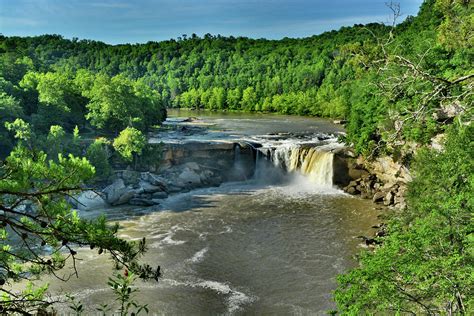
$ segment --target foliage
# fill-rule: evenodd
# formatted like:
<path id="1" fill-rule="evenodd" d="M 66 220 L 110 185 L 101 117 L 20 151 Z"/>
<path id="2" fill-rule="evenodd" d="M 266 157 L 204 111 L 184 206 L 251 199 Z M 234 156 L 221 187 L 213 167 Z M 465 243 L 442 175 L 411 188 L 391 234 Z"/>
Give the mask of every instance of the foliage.
<path id="1" fill-rule="evenodd" d="M 99 180 L 105 180 L 111 173 L 111 167 L 109 161 L 111 154 L 109 148 L 109 142 L 104 138 L 97 138 L 91 143 L 87 149 L 86 153 L 86 157 L 90 163 L 94 166 L 95 170 L 95 178 Z"/>
<path id="2" fill-rule="evenodd" d="M 128 127 L 121 131 L 118 137 L 113 140 L 113 146 L 118 153 L 127 161 L 132 161 L 134 156 L 135 155 L 139 155 L 142 151 L 146 144 L 146 139 L 144 135 L 138 130 L 132 127 Z"/>
<path id="3" fill-rule="evenodd" d="M 14 133 L 14 137 L 22 141 L 29 141 L 31 138 L 31 129 L 29 124 L 21 119 L 18 118 L 14 120 L 16 121 L 10 122 L 6 122 L 5 125 L 6 129 L 11 132 Z"/>
<path id="4" fill-rule="evenodd" d="M 430 314 L 456 313 L 465 314 L 474 311 L 474 280 L 472 276 L 474 272 L 474 245 L 472 216 L 474 209 L 474 125 L 463 126 L 458 124 L 449 131 L 443 152 L 425 149 L 417 155 L 413 168 L 415 178 L 409 188 L 409 209 L 401 213 L 391 221 L 388 229 L 389 235 L 381 239 L 383 243 L 372 252 L 364 252 L 360 259 L 360 266 L 338 278 L 340 286 L 335 293 L 335 299 L 342 313 L 352 315 L 382 311 L 390 311 L 395 313 Z"/>
<path id="5" fill-rule="evenodd" d="M 359 95 L 364 97 L 356 101 L 356 105 L 352 107 L 348 131 L 348 140 L 354 142 L 357 150 L 369 156 L 382 153 L 396 154 L 397 148 L 415 142 L 419 148 L 411 169 L 415 177 L 409 186 L 407 210 L 396 215 L 388 224 L 388 236 L 380 238 L 381 246 L 377 246 L 374 251 L 362 253 L 359 259 L 360 266 L 338 277 L 339 287 L 335 293 L 335 299 L 342 315 L 369 314 L 383 312 L 398 314 L 470 314 L 474 309 L 474 278 L 474 247 L 472 214 L 474 209 L 474 140 L 472 80 L 472 66 L 464 64 L 465 58 L 473 55 L 472 44 L 462 38 L 466 35 L 465 25 L 472 19 L 472 9 L 466 1 L 424 1 L 418 17 L 401 25 L 385 38 L 379 39 L 376 50 L 358 47 L 358 60 L 372 73 L 371 86 Z M 419 145 L 429 144 L 431 137 L 447 130 L 446 140 L 442 152 Z M 399 48 L 400 40 L 409 43 L 409 47 Z M 398 13 L 397 7 L 392 7 L 396 17 Z M 453 37 L 448 43 L 445 37 L 449 35 Z"/>
<path id="6" fill-rule="evenodd" d="M 137 289 L 132 287 L 133 282 L 136 280 L 136 276 L 131 272 L 125 269 L 123 274 L 118 273 L 113 277 L 109 278 L 108 284 L 116 296 L 116 300 L 120 303 L 120 307 L 118 311 L 121 316 L 130 315 L 128 314 L 137 315 L 142 311 L 148 312 L 147 305 L 141 305 L 135 300 L 134 295 L 137 291 Z"/>
<path id="7" fill-rule="evenodd" d="M 90 97 L 90 102 L 86 105 L 89 111 L 86 117 L 90 120 L 92 125 L 99 128 L 111 130 L 122 129 L 128 126 L 135 126 L 141 129 L 146 129 L 153 124 L 161 122 L 163 119 L 159 94 L 158 94 L 140 81 L 135 83 L 122 75 L 118 75 L 111 78 L 105 75 L 100 74 L 95 77 L 94 83 L 90 91 L 85 91 L 84 94 Z"/>
<path id="8" fill-rule="evenodd" d="M 9 284 L 14 281 L 28 280 L 42 273 L 54 273 L 65 265 L 67 259 L 76 261 L 78 247 L 87 246 L 99 249 L 99 254 L 109 252 L 112 258 L 119 266 L 123 264 L 143 278 L 157 278 L 160 272 L 148 266 L 141 266 L 137 260 L 146 249 L 144 240 L 138 243 L 125 241 L 115 237 L 118 227 L 109 225 L 103 217 L 90 221 L 81 219 L 76 212 L 72 211 L 66 199 L 71 195 L 81 190 L 83 181 L 91 178 L 95 172 L 86 159 L 72 156 L 65 157 L 60 154 L 57 161 L 48 160 L 46 153 L 34 151 L 19 144 L 0 167 L 0 235 L 2 247 L 0 254 L 0 282 Z M 2 313 L 25 312 L 41 311 L 51 303 L 44 300 L 45 287 L 36 289 L 31 286 L 24 291 L 16 292 L 0 286 Z"/>

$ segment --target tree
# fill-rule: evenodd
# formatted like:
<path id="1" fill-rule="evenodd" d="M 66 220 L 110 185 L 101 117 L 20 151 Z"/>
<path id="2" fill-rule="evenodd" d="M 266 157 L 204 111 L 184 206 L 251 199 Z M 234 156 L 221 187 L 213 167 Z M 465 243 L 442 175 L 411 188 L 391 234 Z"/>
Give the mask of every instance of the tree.
<path id="1" fill-rule="evenodd" d="M 257 104 L 257 97 L 255 91 L 253 87 L 247 87 L 243 92 L 241 102 L 241 107 L 242 109 L 248 111 L 254 111 Z"/>
<path id="2" fill-rule="evenodd" d="M 66 134 L 64 130 L 61 126 L 57 125 L 53 125 L 50 127 L 50 131 L 47 137 L 46 148 L 47 146 L 48 155 L 50 159 L 56 159 L 59 153 L 65 152 L 63 151 L 66 139 Z"/>
<path id="3" fill-rule="evenodd" d="M 104 217 L 90 221 L 82 219 L 72 210 L 66 199 L 82 190 L 84 181 L 94 176 L 94 170 L 85 158 L 78 158 L 71 155 L 67 157 L 60 155 L 57 161 L 48 160 L 46 154 L 28 149 L 20 143 L 0 166 L 0 236 L 2 247 L 0 254 L 0 312 L 5 314 L 18 313 L 42 313 L 53 303 L 44 298 L 48 285 L 37 288 L 30 286 L 24 291 L 10 290 L 5 284 L 10 285 L 13 281 L 28 280 L 39 274 L 46 273 L 54 274 L 64 266 L 67 260 L 71 260 L 74 267 L 77 259 L 77 248 L 85 246 L 98 250 L 99 254 L 108 252 L 115 263 L 119 266 L 125 266 L 143 278 L 158 278 L 160 272 L 147 265 L 140 265 L 138 259 L 146 249 L 144 240 L 138 243 L 125 241 L 116 237 L 118 226 L 107 223 Z"/>
<path id="4" fill-rule="evenodd" d="M 0 92 L 0 145 L 0 157 L 4 157 L 8 155 L 8 154 L 12 148 L 12 142 L 9 137 L 8 133 L 5 128 L 5 124 L 6 122 L 23 116 L 23 111 L 18 100 L 4 92 Z"/>
<path id="5" fill-rule="evenodd" d="M 86 153 L 86 157 L 91 164 L 95 167 L 95 178 L 99 180 L 105 180 L 110 175 L 111 171 L 111 167 L 109 161 L 111 154 L 108 148 L 109 142 L 104 138 L 97 138 L 91 143 L 87 149 Z"/>
<path id="6" fill-rule="evenodd" d="M 13 133 L 15 138 L 21 141 L 28 142 L 30 141 L 32 134 L 30 124 L 19 118 L 18 118 L 14 120 L 16 121 L 10 122 L 6 122 L 4 126 L 8 129 L 7 130 Z"/>
<path id="7" fill-rule="evenodd" d="M 152 125 L 161 123 L 166 117 L 166 113 L 159 94 L 148 86 L 142 81 L 134 82 L 122 75 L 118 75 L 112 78 L 106 75 L 100 74 L 96 76 L 92 89 L 84 94 L 90 98 L 90 102 L 86 105 L 89 111 L 85 117 L 90 120 L 92 125 L 100 129 L 109 130 L 119 130 L 131 125 L 139 129 L 146 130 Z"/>
<path id="8" fill-rule="evenodd" d="M 144 135 L 138 130 L 132 127 L 128 127 L 121 131 L 118 137 L 114 139 L 113 146 L 118 153 L 127 161 L 132 161 L 135 155 L 140 155 L 142 151 L 146 144 L 146 139 Z"/>
<path id="9" fill-rule="evenodd" d="M 103 74 L 96 75 L 93 88 L 90 92 L 90 102 L 86 105 L 89 111 L 85 117 L 90 120 L 92 125 L 100 129 L 113 130 L 122 129 L 133 122 L 141 119 L 139 111 L 139 107 L 136 101 L 133 97 L 133 87 L 130 81 L 123 76 L 118 76 L 111 78 Z"/>

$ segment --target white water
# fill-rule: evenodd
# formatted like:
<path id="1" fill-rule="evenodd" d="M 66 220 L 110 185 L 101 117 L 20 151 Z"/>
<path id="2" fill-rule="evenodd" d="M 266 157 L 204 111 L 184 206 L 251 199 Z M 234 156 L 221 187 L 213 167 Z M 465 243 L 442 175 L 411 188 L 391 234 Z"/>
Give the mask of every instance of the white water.
<path id="1" fill-rule="evenodd" d="M 120 235 L 132 241 L 147 237 L 149 250 L 143 259 L 148 263 L 162 266 L 163 278 L 157 283 L 137 282 L 139 302 L 148 304 L 152 315 L 226 315 L 230 314 L 269 315 L 321 315 L 333 307 L 331 292 L 335 287 L 335 276 L 354 264 L 353 258 L 359 242 L 356 236 L 370 234 L 378 213 L 370 202 L 346 196 L 332 186 L 332 149 L 339 147 L 337 138 L 315 133 L 320 131 L 332 133 L 332 126 L 321 127 L 320 122 L 307 119 L 301 120 L 277 116 L 267 120 L 226 120 L 226 126 L 237 127 L 249 133 L 244 135 L 226 130 L 226 136 L 238 134 L 235 139 L 252 141 L 264 145 L 256 151 L 256 168 L 254 178 L 243 182 L 225 183 L 219 187 L 202 189 L 171 196 L 162 202 L 159 211 L 145 208 L 109 210 L 107 216 L 120 221 Z M 96 307 L 105 302 L 114 305 L 114 298 L 106 284 L 111 272 L 106 256 L 97 256 L 92 250 L 84 249 L 78 252 L 83 260 L 79 262 L 79 278 L 66 283 L 51 281 L 51 290 L 56 294 L 72 293 L 83 301 L 87 314 L 94 314 Z M 317 131 L 310 136 L 292 139 L 262 134 L 284 131 L 290 128 Z M 67 313 L 69 309 L 65 306 L 60 312 Z M 236 165 L 241 162 L 238 155 L 235 159 Z M 248 130 L 257 127 L 256 131 Z"/>
<path id="2" fill-rule="evenodd" d="M 334 154 L 330 151 L 340 146 L 338 142 L 329 142 L 322 146 L 318 146 L 310 143 L 277 144 L 267 144 L 263 147 L 257 149 L 256 160 L 256 170 L 255 174 L 256 178 L 265 177 L 265 173 L 258 169 L 262 167 L 261 161 L 263 156 L 276 167 L 281 169 L 291 174 L 304 176 L 309 182 L 318 188 L 332 188 L 333 184 L 333 177 L 334 173 L 333 166 Z M 272 172 L 267 170 L 266 172 Z"/>

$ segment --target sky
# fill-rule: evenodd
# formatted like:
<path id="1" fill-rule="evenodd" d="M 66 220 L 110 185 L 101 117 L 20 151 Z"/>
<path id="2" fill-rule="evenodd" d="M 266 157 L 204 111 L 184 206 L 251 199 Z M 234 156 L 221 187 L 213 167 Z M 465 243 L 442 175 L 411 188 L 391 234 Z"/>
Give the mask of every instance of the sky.
<path id="1" fill-rule="evenodd" d="M 187 34 L 195 33 L 200 36 L 207 33 L 226 36 L 244 36 L 254 38 L 280 39 L 284 37 L 305 37 L 355 24 L 363 24 L 373 22 L 388 22 L 390 18 L 390 11 L 385 3 L 390 0 L 132 0 L 0 0 L 0 33 L 7 36 L 29 36 L 45 34 L 60 34 L 67 38 L 92 39 L 112 44 L 127 43 L 140 43 L 165 40 Z M 402 19 L 409 15 L 416 15 L 423 0 L 397 0 L 401 7 Z"/>

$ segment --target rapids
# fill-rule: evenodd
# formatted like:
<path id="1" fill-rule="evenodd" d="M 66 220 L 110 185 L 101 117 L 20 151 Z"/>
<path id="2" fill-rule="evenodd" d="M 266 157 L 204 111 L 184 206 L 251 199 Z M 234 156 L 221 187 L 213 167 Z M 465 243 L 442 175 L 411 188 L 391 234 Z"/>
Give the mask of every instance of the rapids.
<path id="1" fill-rule="evenodd" d="M 151 314 L 168 315 L 203 315 L 226 314 L 306 315 L 323 314 L 334 306 L 330 294 L 335 288 L 335 276 L 354 264 L 353 257 L 359 246 L 358 236 L 372 233 L 371 226 L 377 222 L 377 211 L 371 202 L 349 196 L 332 186 L 333 160 L 331 149 L 339 146 L 334 136 L 322 137 L 321 133 L 341 132 L 339 128 L 325 121 L 281 116 L 255 117 L 253 121 L 245 120 L 242 127 L 236 117 L 226 122 L 226 116 L 213 115 L 205 118 L 215 129 L 215 135 L 247 141 L 259 140 L 262 146 L 256 149 L 254 177 L 245 181 L 225 183 L 218 187 L 199 189 L 170 196 L 157 208 L 115 208 L 107 211 L 108 218 L 121 224 L 120 237 L 132 240 L 147 238 L 149 249 L 144 260 L 152 264 L 161 266 L 163 275 L 159 282 L 137 282 L 139 302 L 148 304 Z M 103 303 L 113 304 L 113 297 L 105 282 L 111 274 L 111 266 L 104 255 L 100 256 L 90 250 L 82 249 L 78 253 L 83 260 L 78 263 L 79 278 L 64 283 L 50 278 L 52 292 L 56 295 L 71 293 L 84 303 L 87 313 L 94 313 L 96 307 Z M 272 131 L 281 133 L 301 123 L 308 134 L 302 138 L 295 139 L 274 137 L 268 134 Z M 239 150 L 235 151 L 234 168 L 246 168 L 239 165 Z M 245 127 L 249 126 L 266 134 L 254 134 Z M 93 218 L 98 212 L 89 212 L 81 215 Z M 66 312 L 68 307 L 62 306 L 59 312 Z M 207 139 L 213 135 L 200 135 Z"/>

